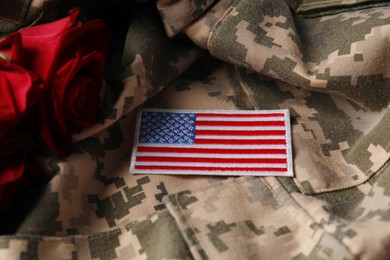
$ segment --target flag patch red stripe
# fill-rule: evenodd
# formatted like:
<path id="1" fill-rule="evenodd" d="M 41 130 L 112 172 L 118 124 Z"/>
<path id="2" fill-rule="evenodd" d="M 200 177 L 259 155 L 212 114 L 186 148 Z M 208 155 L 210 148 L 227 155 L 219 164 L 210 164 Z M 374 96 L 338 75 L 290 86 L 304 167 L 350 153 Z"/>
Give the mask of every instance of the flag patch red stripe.
<path id="1" fill-rule="evenodd" d="M 226 126 L 245 127 L 254 127 L 265 126 L 263 127 L 270 126 L 283 126 L 285 125 L 284 121 L 259 121 L 255 122 L 247 121 L 197 121 L 195 126 Z"/>
<path id="2" fill-rule="evenodd" d="M 226 158 L 205 158 L 177 157 L 172 157 L 150 156 L 137 156 L 136 160 L 140 162 L 190 162 L 213 163 L 236 163 L 240 164 L 245 163 L 251 164 L 258 163 L 275 163 L 279 164 L 286 163 L 286 159 L 282 158 Z"/>
<path id="3" fill-rule="evenodd" d="M 281 144 L 285 144 L 286 142 L 284 139 L 280 140 L 272 140 L 274 139 L 268 140 L 233 140 L 215 139 L 195 139 L 195 144 L 210 144 L 237 145 L 270 145 Z"/>
<path id="4" fill-rule="evenodd" d="M 197 117 L 218 117 L 235 118 L 239 117 L 240 118 L 257 118 L 276 117 L 284 117 L 284 113 L 267 113 L 261 114 L 257 113 L 251 114 L 241 114 L 233 113 L 235 114 L 219 113 L 197 113 Z"/>
<path id="5" fill-rule="evenodd" d="M 196 136 L 201 135 L 212 135 L 219 136 L 223 135 L 226 136 L 277 136 L 281 135 L 284 136 L 286 131 L 282 130 L 196 130 Z"/>

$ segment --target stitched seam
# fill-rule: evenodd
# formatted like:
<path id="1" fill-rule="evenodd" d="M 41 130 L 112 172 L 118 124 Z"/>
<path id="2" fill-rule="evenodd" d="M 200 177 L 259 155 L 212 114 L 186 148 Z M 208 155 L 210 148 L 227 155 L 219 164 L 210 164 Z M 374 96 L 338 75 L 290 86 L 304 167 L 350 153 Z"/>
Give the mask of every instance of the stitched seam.
<path id="1" fill-rule="evenodd" d="M 314 192 L 312 192 L 306 193 L 302 191 L 305 194 L 317 194 L 325 192 L 329 192 L 341 190 L 355 187 L 360 185 L 364 183 L 369 180 L 380 171 L 389 163 L 390 163 L 390 158 L 388 158 L 377 170 L 373 172 L 364 179 L 360 181 L 356 182 L 354 182 L 351 184 L 344 186 L 337 187 L 333 188 L 315 189 Z M 298 179 L 294 177 L 294 181 L 299 187 L 303 187 L 300 185 L 301 183 Z"/>
<path id="2" fill-rule="evenodd" d="M 16 235 L 12 235 L 0 236 L 3 238 L 7 238 L 11 240 L 16 240 L 36 239 L 40 240 L 45 239 L 45 242 L 57 242 L 62 240 L 69 241 L 76 238 L 79 239 L 90 239 L 88 238 L 94 239 L 92 238 L 106 237 L 112 235 L 116 231 L 120 231 L 120 234 L 124 234 L 122 229 L 120 228 L 115 228 L 110 230 L 101 232 L 93 233 L 86 235 L 67 235 L 61 236 L 39 235 L 34 235 L 26 234 Z"/>
<path id="3" fill-rule="evenodd" d="M 307 12 L 316 12 L 320 13 L 325 11 L 327 10 L 318 10 L 314 8 L 325 8 L 332 9 L 337 8 L 341 9 L 339 12 L 345 12 L 341 10 L 346 9 L 353 8 L 358 6 L 362 6 L 361 9 L 365 9 L 364 5 L 375 5 L 386 4 L 386 2 L 385 1 L 381 2 L 377 1 L 378 2 L 363 1 L 359 1 L 355 3 L 345 4 L 340 3 L 336 3 L 335 4 L 333 0 L 326 0 L 322 1 L 318 1 L 309 3 L 304 3 L 299 5 L 296 10 L 299 14 L 300 11 L 303 14 Z M 302 8 L 311 8 L 307 10 L 302 10 Z M 329 4 L 327 3 L 332 3 L 333 1 L 333 4 Z"/>
<path id="4" fill-rule="evenodd" d="M 178 200 L 178 194 L 175 194 L 175 197 L 174 197 L 178 206 L 178 208 L 183 217 L 183 219 L 189 227 L 192 230 L 195 237 L 199 246 L 204 250 L 206 255 L 208 255 L 207 252 L 207 248 L 203 243 L 201 239 L 199 237 L 194 226 L 191 222 L 189 216 L 188 218 L 187 214 L 182 207 Z"/>
<path id="5" fill-rule="evenodd" d="M 262 181 L 268 188 L 272 193 L 274 197 L 278 202 L 281 207 L 286 211 L 289 217 L 301 227 L 305 232 L 306 233 L 315 241 L 315 240 L 306 229 L 305 227 L 301 225 L 298 221 L 289 211 L 281 202 L 274 192 L 274 191 L 271 186 L 267 181 L 266 179 L 262 178 Z M 290 193 L 289 194 L 282 184 L 281 187 L 289 196 L 289 198 L 293 200 L 299 207 L 314 223 L 318 224 L 316 220 L 312 217 L 312 215 L 307 212 L 307 210 L 302 207 L 294 198 Z M 331 236 L 336 239 L 339 243 L 345 247 L 348 252 L 352 255 L 354 255 L 349 247 L 340 240 L 336 238 L 333 234 L 326 231 L 323 227 L 319 226 L 325 233 Z M 317 245 L 319 241 L 316 241 Z M 275 178 L 276 177 L 269 177 L 271 178 Z M 280 182 L 276 179 L 276 181 Z"/>
<path id="6" fill-rule="evenodd" d="M 297 225 L 301 227 L 306 234 L 314 241 L 318 244 L 318 240 L 317 242 L 313 237 L 314 233 L 313 235 L 308 232 L 306 228 L 299 223 L 284 206 L 281 202 L 277 197 L 270 185 L 264 181 L 264 178 L 260 177 L 253 177 L 256 178 L 260 178 L 261 180 L 267 187 L 269 189 L 280 206 L 285 210 L 288 215 Z M 208 248 L 203 244 L 199 238 L 199 237 L 195 231 L 195 227 L 194 226 L 189 219 L 190 219 L 184 210 L 180 205 L 181 204 L 177 203 L 178 207 L 180 211 L 182 214 L 183 218 L 188 225 L 194 232 L 194 234 L 201 247 L 205 250 L 205 253 L 207 253 L 206 249 Z M 225 185 L 225 187 L 231 185 L 235 183 L 241 183 L 244 179 L 245 181 L 245 177 L 241 177 L 234 179 Z M 193 194 L 199 193 L 205 190 L 207 190 L 212 188 L 216 185 L 212 185 L 204 187 L 203 187 L 199 189 L 192 193 Z M 296 203 L 307 215 L 313 222 L 318 223 L 310 216 L 312 215 L 308 214 L 296 201 Z M 176 202 L 178 202 L 177 197 L 175 193 L 175 198 Z M 323 231 L 327 233 L 322 227 L 320 227 Z M 270 178 L 274 178 L 272 177 L 267 177 Z M 285 191 L 284 187 L 283 188 Z"/>
<path id="7" fill-rule="evenodd" d="M 325 0 L 321 1 L 322 0 L 308 3 L 304 3 L 299 6 L 301 7 L 322 6 L 326 6 L 326 4 L 334 2 L 333 8 L 334 7 L 346 7 L 357 4 L 366 3 L 371 3 L 368 1 L 359 1 L 355 3 L 347 4 L 339 3 L 335 3 L 335 1 L 333 0 Z"/>
<path id="8" fill-rule="evenodd" d="M 309 234 L 311 233 L 307 230 L 307 228 L 300 224 L 300 223 L 287 209 L 282 203 L 278 197 L 275 193 L 273 189 L 269 183 L 263 178 L 261 178 L 261 180 L 267 187 L 271 192 L 273 195 L 273 196 L 278 203 L 284 210 L 291 219 L 299 226 L 303 229 L 306 234 L 314 240 L 316 240 L 313 238 L 313 234 Z M 306 211 L 305 212 L 309 218 L 311 218 L 313 222 L 317 223 Z M 288 193 L 282 185 L 281 186 L 286 193 Z M 292 198 L 292 197 L 289 193 L 289 197 Z M 295 203 L 298 205 L 299 205 L 297 202 Z M 303 209 L 302 207 L 299 208 Z M 274 177 L 269 177 L 272 178 Z M 317 240 L 316 242 L 318 242 Z"/>
<path id="9" fill-rule="evenodd" d="M 182 215 L 183 219 L 192 231 L 198 243 L 200 248 L 204 250 L 206 255 L 208 256 L 208 251 L 209 253 L 208 247 L 203 243 L 198 234 L 196 231 L 195 227 L 190 220 L 190 218 L 188 215 L 178 202 L 178 194 L 175 194 L 174 197 L 177 203 L 178 207 L 179 210 Z M 220 185 L 221 185 L 221 181 L 213 184 L 195 189 L 193 193 L 191 194 L 196 194 Z M 240 183 L 245 180 L 245 177 L 239 177 L 237 178 L 229 178 L 228 180 L 222 181 L 222 182 L 228 186 L 229 186 L 235 183 Z"/>
<path id="10" fill-rule="evenodd" d="M 240 0 L 234 0 L 226 10 L 222 16 L 215 24 L 210 33 L 207 43 L 207 47 L 210 51 L 211 54 L 212 52 L 211 47 L 213 40 L 219 32 L 221 28 L 221 26 L 220 26 L 223 21 L 227 19 L 227 18 L 231 13 L 234 9 L 234 8 L 239 1 Z"/>
<path id="11" fill-rule="evenodd" d="M 300 6 L 304 7 L 308 6 L 306 7 L 315 6 L 323 6 L 325 4 L 330 3 L 335 1 L 333 0 L 324 0 L 322 1 L 318 1 L 314 2 L 306 3 L 301 4 Z M 342 3 L 341 6 L 343 6 Z"/>
<path id="12" fill-rule="evenodd" d="M 257 110 L 259 110 L 260 109 L 252 94 L 250 93 L 252 92 L 249 87 L 243 80 L 239 72 L 238 71 L 238 67 L 239 66 L 235 65 L 235 74 L 237 79 L 241 86 L 244 91 L 244 92 L 250 99 L 254 108 Z"/>

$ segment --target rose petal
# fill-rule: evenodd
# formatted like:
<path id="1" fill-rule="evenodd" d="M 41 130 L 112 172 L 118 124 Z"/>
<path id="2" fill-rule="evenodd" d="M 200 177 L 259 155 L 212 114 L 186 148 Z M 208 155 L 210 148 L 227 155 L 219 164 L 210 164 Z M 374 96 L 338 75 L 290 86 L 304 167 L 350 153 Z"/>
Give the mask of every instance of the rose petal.
<path id="1" fill-rule="evenodd" d="M 74 75 L 70 84 L 66 91 L 65 106 L 66 119 L 74 124 L 84 127 L 89 127 L 96 122 L 97 117 L 100 115 L 99 98 L 99 94 L 101 90 L 103 78 L 102 76 L 102 72 L 104 60 L 101 54 L 97 52 L 93 52 L 83 57 L 79 63 L 77 69 L 78 73 Z"/>
<path id="2" fill-rule="evenodd" d="M 71 82 L 78 88 L 73 88 L 67 92 L 67 100 L 65 114 L 67 121 L 68 126 L 72 125 L 73 133 L 80 127 L 90 127 L 95 123 L 97 119 L 100 114 L 99 99 L 99 90 L 102 88 L 98 85 L 94 84 L 93 80 L 84 77 L 78 76 Z"/>
<path id="3" fill-rule="evenodd" d="M 79 87 L 70 84 L 74 76 L 79 70 L 80 64 L 82 60 L 81 53 L 77 52 L 74 57 L 70 58 L 57 72 L 52 84 L 51 91 L 47 93 L 51 98 L 45 98 L 42 103 L 40 116 L 42 117 L 40 121 L 42 132 L 41 130 L 42 137 L 45 141 L 57 155 L 62 156 L 69 154 L 71 152 L 72 142 L 70 136 L 73 130 L 75 129 L 67 127 L 66 122 L 64 104 L 65 93 L 68 88 L 76 88 Z"/>
<path id="4" fill-rule="evenodd" d="M 24 54 L 22 46 L 21 37 L 20 33 L 16 32 L 8 36 L 2 40 L 0 42 L 0 53 L 4 54 L 7 58 L 10 63 L 13 63 L 18 65 L 23 66 L 24 62 Z"/>
<path id="5" fill-rule="evenodd" d="M 76 22 L 77 10 L 71 12 L 70 16 L 59 21 L 54 24 L 45 24 L 33 29 L 29 28 L 21 31 L 23 42 L 27 49 L 26 57 L 28 61 L 26 66 L 41 76 L 45 84 L 45 94 L 40 104 L 39 113 L 42 138 L 57 155 L 62 156 L 71 152 L 72 145 L 71 134 L 81 126 L 91 126 L 99 115 L 99 94 L 101 89 L 104 60 L 107 50 L 109 38 L 109 32 L 107 26 L 101 21 L 96 20 L 88 22 L 82 25 Z M 92 96 L 82 97 L 85 93 Z M 68 102 L 68 97 L 75 100 Z M 88 104 L 85 108 L 81 103 Z M 88 102 L 82 101 L 88 98 Z"/>
<path id="6" fill-rule="evenodd" d="M 37 165 L 33 164 L 26 164 L 23 172 L 21 176 L 16 180 L 10 183 L 4 185 L 0 185 L 0 215 L 2 211 L 8 213 L 12 208 L 10 207 L 20 207 L 20 205 L 16 204 L 20 201 L 17 198 L 15 202 L 16 195 L 24 196 L 32 194 L 29 189 L 42 182 L 42 174 L 40 169 Z M 14 205 L 10 205 L 14 203 Z"/>
<path id="7" fill-rule="evenodd" d="M 42 102 L 39 110 L 41 131 L 41 137 L 46 143 L 53 151 L 56 155 L 62 157 L 70 154 L 73 148 L 73 144 L 70 136 L 67 129 L 64 129 L 57 120 L 54 111 L 50 109 L 48 109 Z"/>
<path id="8" fill-rule="evenodd" d="M 0 163 L 2 166 L 0 169 L 0 185 L 3 185 L 14 181 L 18 179 L 22 174 L 24 170 L 25 159 L 24 155 L 20 154 L 21 155 L 18 155 L 6 158 L 0 159 Z"/>
<path id="9" fill-rule="evenodd" d="M 64 32 L 73 27 L 78 27 L 82 25 L 75 20 L 79 11 L 76 9 L 71 12 L 69 16 L 51 23 L 44 24 L 36 26 L 29 27 L 20 31 L 23 41 L 23 45 L 26 50 L 26 67 L 30 69 L 42 77 L 45 82 L 50 79 L 51 71 L 55 69 L 54 65 L 64 46 L 63 42 L 65 37 Z"/>
<path id="10" fill-rule="evenodd" d="M 58 125 L 66 131 L 65 116 L 65 112 L 63 104 L 64 104 L 65 93 L 68 88 L 74 88 L 75 86 L 70 85 L 73 76 L 77 73 L 81 59 L 80 53 L 76 53 L 76 56 L 66 62 L 58 71 L 54 80 L 52 84 L 51 96 L 51 100 L 48 102 L 51 102 L 52 108 L 58 122 Z"/>
<path id="11" fill-rule="evenodd" d="M 7 127 L 12 127 L 19 122 L 29 108 L 33 107 L 40 97 L 40 92 L 43 88 L 43 85 L 38 76 L 30 72 L 19 66 L 12 64 L 0 63 L 0 129 Z"/>

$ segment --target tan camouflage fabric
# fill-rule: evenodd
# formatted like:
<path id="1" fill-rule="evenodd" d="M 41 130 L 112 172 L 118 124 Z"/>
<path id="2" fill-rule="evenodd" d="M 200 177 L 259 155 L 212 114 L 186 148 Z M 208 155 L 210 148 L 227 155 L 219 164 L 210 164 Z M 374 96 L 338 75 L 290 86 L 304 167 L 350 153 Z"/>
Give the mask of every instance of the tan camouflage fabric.
<path id="1" fill-rule="evenodd" d="M 113 49 L 109 58 L 104 101 L 106 113 L 96 125 L 74 136 L 76 147 L 74 154 L 66 158 L 42 156 L 41 160 L 49 178 L 29 210 L 24 213 L 14 233 L 0 236 L 0 259 L 390 259 L 390 2 L 362 0 L 187 0 L 177 1 L 160 0 L 150 2 L 112 1 L 111 5 L 127 4 L 130 18 L 122 49 Z M 295 177 L 234 177 L 212 176 L 136 175 L 129 173 L 136 109 L 142 106 L 157 108 L 250 110 L 257 109 L 290 109 Z M 113 66 L 115 60 L 120 62 L 120 68 Z"/>

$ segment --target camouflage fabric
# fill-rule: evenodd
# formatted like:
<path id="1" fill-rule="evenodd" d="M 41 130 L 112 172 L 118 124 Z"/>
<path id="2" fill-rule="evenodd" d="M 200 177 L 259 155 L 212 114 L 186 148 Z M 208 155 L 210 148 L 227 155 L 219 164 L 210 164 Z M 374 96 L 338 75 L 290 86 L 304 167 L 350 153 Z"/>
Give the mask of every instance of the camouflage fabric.
<path id="1" fill-rule="evenodd" d="M 49 7 L 54 4 L 55 0 L 14 0 L 16 1 L 0 0 L 0 36 L 5 35 L 19 29 L 23 27 L 30 26 L 39 20 L 46 20 L 42 17 L 48 17 L 52 18 L 51 12 Z"/>
<path id="2" fill-rule="evenodd" d="M 274 0 L 160 1 L 114 1 L 101 4 L 101 10 L 119 10 L 119 6 L 127 6 L 122 15 L 129 17 L 122 39 L 118 29 L 118 45 L 113 45 L 107 64 L 104 101 L 106 112 L 95 126 L 75 135 L 76 151 L 66 159 L 42 155 L 41 162 L 50 181 L 38 187 L 34 197 L 20 206 L 28 204 L 27 210 L 15 210 L 8 218 L 1 219 L 3 234 L 0 238 L 0 259 L 390 259 L 390 81 L 390 5 L 388 1 L 348 0 Z M 134 132 L 136 110 L 139 106 L 179 109 L 219 109 L 242 110 L 287 108 L 291 113 L 294 177 L 232 177 L 210 176 L 136 175 L 128 173 Z M 94 4 L 86 1 L 84 8 Z"/>

